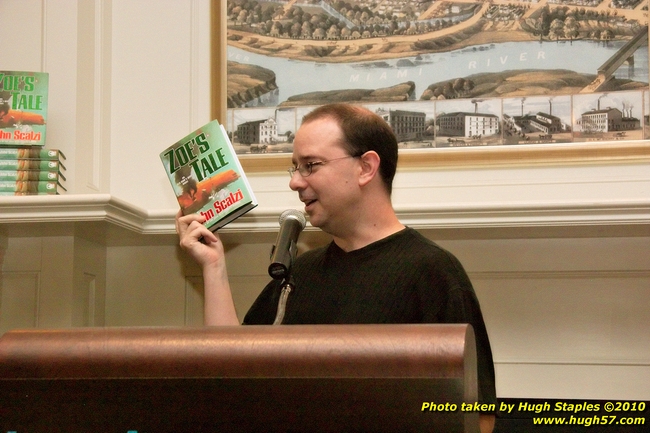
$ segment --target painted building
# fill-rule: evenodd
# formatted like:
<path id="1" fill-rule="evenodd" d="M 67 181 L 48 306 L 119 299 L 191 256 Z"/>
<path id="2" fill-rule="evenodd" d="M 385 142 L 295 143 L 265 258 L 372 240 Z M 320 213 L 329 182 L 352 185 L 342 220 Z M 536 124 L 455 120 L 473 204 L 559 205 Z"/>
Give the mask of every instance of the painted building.
<path id="1" fill-rule="evenodd" d="M 436 122 L 439 135 L 448 136 L 462 136 L 466 137 L 485 136 L 491 136 L 500 132 L 499 119 L 497 115 L 481 113 L 455 112 L 441 115 L 437 117 Z"/>
<path id="2" fill-rule="evenodd" d="M 409 140 L 419 140 L 423 135 L 426 128 L 426 115 L 422 112 L 399 110 L 389 110 L 379 109 L 375 112 L 384 119 L 391 127 L 397 138 L 398 142 L 401 142 Z"/>
<path id="3" fill-rule="evenodd" d="M 604 109 L 595 109 L 581 114 L 581 128 L 583 132 L 600 132 L 623 131 L 632 130 L 640 128 L 640 120 L 632 116 L 631 110 L 626 109 L 622 111 L 617 108 L 608 107 Z"/>
<path id="4" fill-rule="evenodd" d="M 277 124 L 275 120 L 271 118 L 268 119 L 252 121 L 243 123 L 237 126 L 236 136 L 239 143 L 248 145 L 253 144 L 271 144 L 277 142 Z"/>

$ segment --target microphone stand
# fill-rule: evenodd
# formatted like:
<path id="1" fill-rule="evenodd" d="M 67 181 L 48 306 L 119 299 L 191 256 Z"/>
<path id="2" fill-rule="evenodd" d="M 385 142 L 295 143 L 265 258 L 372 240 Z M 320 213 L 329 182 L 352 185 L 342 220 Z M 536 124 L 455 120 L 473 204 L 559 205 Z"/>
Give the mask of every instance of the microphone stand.
<path id="1" fill-rule="evenodd" d="M 294 286 L 291 281 L 291 269 L 297 254 L 297 240 L 300 233 L 305 227 L 306 221 L 304 215 L 300 212 L 294 209 L 290 209 L 283 212 L 279 221 L 281 227 L 275 244 L 271 253 L 271 263 L 268 270 L 270 276 L 278 280 L 282 279 L 281 290 L 279 297 L 277 310 L 273 325 L 277 325 L 282 324 L 286 309 L 286 305 L 287 299 Z"/>
<path id="2" fill-rule="evenodd" d="M 279 297 L 277 310 L 273 325 L 278 325 L 282 324 L 286 309 L 286 303 L 289 295 L 295 286 L 291 281 L 291 277 L 292 265 L 295 259 L 296 254 L 297 250 L 297 247 L 293 241 L 289 250 L 291 258 L 290 265 L 286 270 L 281 287 L 281 291 Z"/>
<path id="3" fill-rule="evenodd" d="M 288 272 L 287 275 L 283 281 L 279 298 L 276 316 L 273 325 L 281 325 L 285 314 L 286 308 L 286 303 L 290 292 L 294 289 L 294 285 L 290 281 L 290 272 Z"/>

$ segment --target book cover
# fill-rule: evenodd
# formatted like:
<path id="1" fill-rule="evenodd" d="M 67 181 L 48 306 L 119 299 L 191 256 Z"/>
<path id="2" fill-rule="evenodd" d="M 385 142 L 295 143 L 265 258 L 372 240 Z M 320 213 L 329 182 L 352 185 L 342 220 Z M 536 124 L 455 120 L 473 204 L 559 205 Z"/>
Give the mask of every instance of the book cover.
<path id="1" fill-rule="evenodd" d="M 42 147 L 45 143 L 46 124 L 47 116 L 49 75 L 47 73 L 33 72 L 0 71 L 0 146 L 33 145 Z"/>
<path id="2" fill-rule="evenodd" d="M 159 154 L 183 214 L 198 213 L 206 218 L 205 224 L 211 231 L 215 231 L 257 206 L 257 201 L 226 132 L 216 119 L 188 135 Z"/>

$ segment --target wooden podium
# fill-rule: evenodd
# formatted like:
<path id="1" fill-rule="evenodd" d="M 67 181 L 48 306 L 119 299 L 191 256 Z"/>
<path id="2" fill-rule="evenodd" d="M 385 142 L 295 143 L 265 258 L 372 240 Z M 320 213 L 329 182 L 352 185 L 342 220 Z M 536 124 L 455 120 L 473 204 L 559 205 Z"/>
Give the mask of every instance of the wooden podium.
<path id="1" fill-rule="evenodd" d="M 474 403 L 477 399 L 476 354 L 473 330 L 470 325 L 302 325 L 189 328 L 97 328 L 9 331 L 0 338 L 0 432 L 101 432 L 106 433 L 217 432 L 478 432 L 478 413 L 461 411 L 461 403 Z"/>

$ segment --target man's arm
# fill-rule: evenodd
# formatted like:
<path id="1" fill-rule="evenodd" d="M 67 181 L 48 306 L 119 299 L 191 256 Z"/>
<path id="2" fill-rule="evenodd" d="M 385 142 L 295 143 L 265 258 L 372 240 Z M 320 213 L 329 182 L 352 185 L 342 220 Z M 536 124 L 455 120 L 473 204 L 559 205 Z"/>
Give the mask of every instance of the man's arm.
<path id="1" fill-rule="evenodd" d="M 183 216 L 180 211 L 176 216 L 176 230 L 179 235 L 181 247 L 201 266 L 204 282 L 204 322 L 205 326 L 234 325 L 239 324 L 229 284 L 223 245 L 218 236 L 203 225 L 204 219 L 201 215 L 194 214 Z"/>

